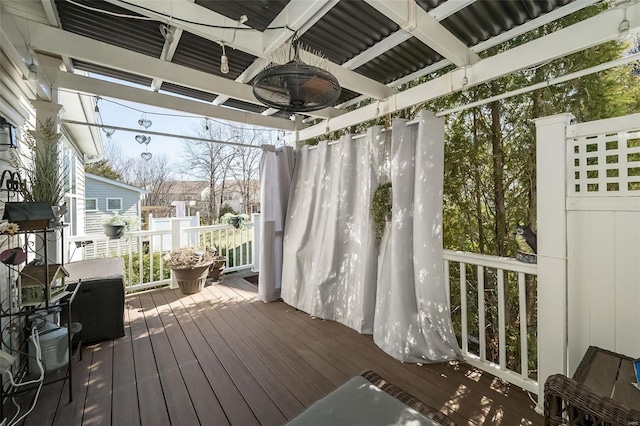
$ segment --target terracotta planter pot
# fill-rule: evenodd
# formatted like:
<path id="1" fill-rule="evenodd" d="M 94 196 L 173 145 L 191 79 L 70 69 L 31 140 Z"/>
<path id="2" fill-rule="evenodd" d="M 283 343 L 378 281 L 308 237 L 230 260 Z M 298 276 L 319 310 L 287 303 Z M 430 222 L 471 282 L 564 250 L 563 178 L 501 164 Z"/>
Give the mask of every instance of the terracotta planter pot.
<path id="1" fill-rule="evenodd" d="M 181 268 L 171 268 L 182 293 L 185 294 L 193 294 L 201 291 L 204 286 L 211 263 L 200 265 L 200 266 Z"/>
<path id="2" fill-rule="evenodd" d="M 209 278 L 211 278 L 213 282 L 217 282 L 220 280 L 220 276 L 222 269 L 224 269 L 227 259 L 228 258 L 223 258 L 225 259 L 218 259 L 214 260 L 212 265 L 209 271 Z"/>

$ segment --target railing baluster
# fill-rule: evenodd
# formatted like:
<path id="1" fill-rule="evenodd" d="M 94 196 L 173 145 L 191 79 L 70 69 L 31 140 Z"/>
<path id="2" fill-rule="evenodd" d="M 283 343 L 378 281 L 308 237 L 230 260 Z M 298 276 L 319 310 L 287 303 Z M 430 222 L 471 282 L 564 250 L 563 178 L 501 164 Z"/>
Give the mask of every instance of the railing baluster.
<path id="1" fill-rule="evenodd" d="M 449 309 L 449 312 L 451 312 L 451 306 L 450 285 L 450 274 L 449 261 L 445 259 L 444 262 L 444 275 L 445 283 L 446 297 Z"/>
<path id="2" fill-rule="evenodd" d="M 132 245 L 133 239 L 129 240 L 128 249 L 129 259 L 128 264 L 128 284 L 129 286 L 133 285 L 133 256 Z"/>
<path id="3" fill-rule="evenodd" d="M 479 356 L 482 361 L 486 361 L 486 340 L 485 329 L 486 325 L 485 314 L 485 298 L 484 275 L 484 267 L 480 265 L 477 266 L 478 286 L 478 318 L 479 340 Z"/>
<path id="4" fill-rule="evenodd" d="M 460 274 L 460 288 L 461 306 L 462 346 L 462 350 L 464 354 L 468 354 L 468 338 L 467 315 L 467 299 L 466 276 L 466 263 L 462 262 L 459 262 Z"/>
<path id="5" fill-rule="evenodd" d="M 498 315 L 499 337 L 499 365 L 501 370 L 506 370 L 506 337 L 505 314 L 505 300 L 504 269 L 497 269 L 498 297 Z"/>
<path id="6" fill-rule="evenodd" d="M 521 350 L 521 372 L 523 379 L 528 379 L 528 345 L 527 322 L 526 296 L 525 279 L 525 273 L 518 273 L 519 306 L 520 324 Z"/>
<path id="7" fill-rule="evenodd" d="M 240 229 L 239 235 L 240 241 L 240 261 L 239 265 L 244 265 L 244 259 L 243 240 L 243 229 Z"/>
<path id="8" fill-rule="evenodd" d="M 164 259 L 162 247 L 163 247 L 163 239 L 164 235 L 162 233 L 160 236 L 160 253 L 159 260 L 160 258 L 159 264 L 160 262 L 159 269 L 159 279 L 162 280 L 164 279 Z"/>
<path id="9" fill-rule="evenodd" d="M 138 246 L 139 266 L 139 284 L 143 284 L 144 283 L 143 264 L 143 258 L 142 241 L 142 237 L 139 237 L 138 242 Z"/>
<path id="10" fill-rule="evenodd" d="M 154 260 L 153 255 L 154 251 L 152 246 L 154 245 L 150 244 L 149 245 L 149 282 L 154 282 L 154 277 L 153 270 Z"/>

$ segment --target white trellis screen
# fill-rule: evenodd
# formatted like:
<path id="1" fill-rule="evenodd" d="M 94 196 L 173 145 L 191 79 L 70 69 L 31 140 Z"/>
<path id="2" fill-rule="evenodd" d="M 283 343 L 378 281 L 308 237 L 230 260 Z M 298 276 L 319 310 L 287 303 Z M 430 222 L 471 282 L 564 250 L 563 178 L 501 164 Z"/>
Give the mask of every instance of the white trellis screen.
<path id="1" fill-rule="evenodd" d="M 594 345 L 639 358 L 640 356 L 640 114 L 628 116 L 573 125 L 567 127 L 567 149 L 569 154 L 567 171 L 568 306 L 568 366 L 571 375 L 588 347 Z"/>
<path id="2" fill-rule="evenodd" d="M 543 383 L 550 374 L 561 373 L 572 375 L 588 346 L 595 345 L 631 356 L 640 356 L 640 216 L 640 114 L 585 123 L 571 124 L 574 117 L 568 113 L 536 120 L 537 134 L 538 244 L 538 310 L 540 403 Z"/>

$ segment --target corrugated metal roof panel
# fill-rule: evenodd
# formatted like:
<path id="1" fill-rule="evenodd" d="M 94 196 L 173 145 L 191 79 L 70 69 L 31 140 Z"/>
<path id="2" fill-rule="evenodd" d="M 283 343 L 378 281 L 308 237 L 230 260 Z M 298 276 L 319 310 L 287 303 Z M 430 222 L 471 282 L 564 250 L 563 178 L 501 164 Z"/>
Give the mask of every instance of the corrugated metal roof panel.
<path id="1" fill-rule="evenodd" d="M 211 102 L 217 97 L 217 95 L 195 89 L 182 86 L 167 82 L 162 82 L 161 90 L 201 100 Z"/>
<path id="2" fill-rule="evenodd" d="M 567 4 L 574 0 L 506 0 L 496 1 L 478 0 L 442 21 L 442 25 L 467 45 L 472 46 L 489 39 L 522 24 L 554 9 Z"/>
<path id="3" fill-rule="evenodd" d="M 238 20 L 243 15 L 247 15 L 248 21 L 244 24 L 258 30 L 263 31 L 291 0 L 195 0 L 197 4 L 234 20 Z"/>
<path id="4" fill-rule="evenodd" d="M 426 11 L 428 12 L 441 4 L 446 2 L 446 0 L 416 0 L 416 3 L 422 8 Z M 449 0 L 452 1 L 459 1 L 457 0 Z"/>
<path id="5" fill-rule="evenodd" d="M 154 21 L 140 20 L 121 18 L 89 10 L 75 5 L 66 1 L 55 1 L 63 29 L 74 33 L 154 57 L 159 57 L 163 49 L 164 39 L 159 31 L 160 22 Z M 127 10 L 101 0 L 74 0 L 78 2 L 99 9 L 132 16 L 141 16 Z"/>
<path id="6" fill-rule="evenodd" d="M 205 72 L 234 80 L 250 65 L 252 64 L 256 57 L 247 53 L 227 47 L 226 51 L 229 61 L 229 66 L 230 70 L 228 74 L 221 73 L 220 68 L 220 59 L 222 52 L 221 46 L 217 43 L 184 31 L 172 60 L 174 63 Z"/>
<path id="7" fill-rule="evenodd" d="M 93 64 L 76 60 L 72 61 L 75 69 L 98 74 L 116 79 L 122 80 L 148 87 L 152 84 L 152 79 L 148 77 L 138 75 Z"/>
<path id="8" fill-rule="evenodd" d="M 301 41 L 310 47 L 318 50 L 331 61 L 341 64 L 377 43 L 399 29 L 398 25 L 361 0 L 340 1 L 310 29 L 300 37 Z"/>
<path id="9" fill-rule="evenodd" d="M 355 71 L 368 77 L 386 84 L 412 73 L 441 60 L 442 56 L 415 38 L 411 38 L 402 43 L 390 50 L 359 67 Z"/>

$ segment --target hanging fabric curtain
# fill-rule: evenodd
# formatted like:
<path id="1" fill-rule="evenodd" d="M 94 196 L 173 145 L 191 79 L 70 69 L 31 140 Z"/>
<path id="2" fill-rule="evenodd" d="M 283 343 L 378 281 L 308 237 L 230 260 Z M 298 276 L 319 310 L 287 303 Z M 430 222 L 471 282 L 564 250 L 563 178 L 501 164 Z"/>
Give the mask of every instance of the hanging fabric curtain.
<path id="1" fill-rule="evenodd" d="M 444 284 L 442 233 L 442 204 L 444 149 L 444 120 L 422 110 L 417 124 L 408 126 L 404 120 L 397 120 L 393 122 L 391 151 L 392 219 L 386 228 L 380 248 L 374 330 L 373 335 L 375 343 L 390 355 L 403 362 L 439 362 L 462 357 L 453 329 Z"/>
<path id="2" fill-rule="evenodd" d="M 282 254 L 284 227 L 291 183 L 294 169 L 295 155 L 293 148 L 289 147 L 284 147 L 277 150 L 265 150 L 261 158 L 260 167 L 260 194 L 261 204 L 260 227 L 260 270 L 258 286 L 258 294 L 260 299 L 266 302 L 278 299 L 280 294 L 282 267 Z"/>
<path id="3" fill-rule="evenodd" d="M 324 141 L 315 148 L 304 147 L 298 151 L 285 232 L 282 298 L 287 303 L 316 317 L 338 321 L 362 333 L 372 333 L 378 251 L 369 213 L 372 195 L 378 184 L 378 176 L 384 153 L 384 136 L 379 128 L 371 128 L 365 137 L 355 139 L 348 135 L 342 137 L 339 143 L 330 146 Z"/>

